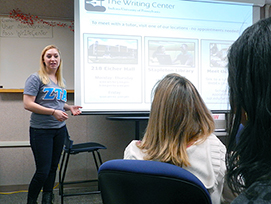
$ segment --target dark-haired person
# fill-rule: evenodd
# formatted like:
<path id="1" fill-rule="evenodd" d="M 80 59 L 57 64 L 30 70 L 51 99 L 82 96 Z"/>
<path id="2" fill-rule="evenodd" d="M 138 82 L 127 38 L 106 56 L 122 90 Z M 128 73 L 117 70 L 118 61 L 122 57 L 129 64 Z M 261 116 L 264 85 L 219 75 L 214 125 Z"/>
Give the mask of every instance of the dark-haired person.
<path id="1" fill-rule="evenodd" d="M 32 179 L 28 189 L 28 193 L 27 204 L 36 204 L 39 193 L 43 188 L 42 204 L 49 204 L 53 203 L 53 191 L 58 163 L 63 149 L 64 139 L 68 136 L 65 122 L 68 118 L 66 111 L 70 110 L 73 115 L 77 115 L 81 113 L 80 106 L 67 105 L 67 92 L 65 88 L 65 82 L 62 76 L 62 61 L 59 49 L 53 45 L 49 45 L 44 48 L 41 54 L 40 61 L 40 68 L 38 72 L 29 76 L 25 84 L 23 100 L 25 109 L 32 112 L 30 122 L 30 142 L 36 165 L 36 171 Z"/>
<path id="2" fill-rule="evenodd" d="M 224 180 L 224 175 L 226 170 L 225 161 L 226 148 L 217 137 L 213 134 L 214 128 L 214 121 L 210 112 L 206 106 L 194 85 L 187 79 L 177 74 L 169 74 L 162 79 L 156 86 L 148 123 L 145 134 L 142 141 L 133 140 L 126 148 L 124 154 L 124 159 L 151 160 L 159 161 L 173 164 L 181 167 L 189 171 L 198 177 L 205 186 L 209 192 L 213 203 L 218 204 L 220 203 Z"/>
<path id="3" fill-rule="evenodd" d="M 260 204 L 271 203 L 271 18 L 267 18 L 259 21 L 246 29 L 230 48 L 228 55 L 228 76 L 229 92 L 231 108 L 231 115 L 229 139 L 229 144 L 227 150 L 226 162 L 227 168 L 227 181 L 232 191 L 239 195 L 231 204 Z M 240 124 L 244 126 L 242 130 L 237 134 Z"/>

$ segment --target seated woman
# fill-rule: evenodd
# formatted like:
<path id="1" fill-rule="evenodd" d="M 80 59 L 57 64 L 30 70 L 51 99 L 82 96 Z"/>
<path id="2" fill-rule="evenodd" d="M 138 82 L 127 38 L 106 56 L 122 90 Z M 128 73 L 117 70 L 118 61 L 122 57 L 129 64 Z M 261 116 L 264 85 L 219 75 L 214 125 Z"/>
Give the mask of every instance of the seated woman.
<path id="1" fill-rule="evenodd" d="M 126 148 L 124 154 L 124 159 L 151 160 L 159 161 L 173 164 L 181 167 L 189 171 L 198 177 L 205 186 L 209 192 L 213 203 L 218 204 L 220 203 L 223 188 L 225 169 L 225 158 L 226 148 L 217 137 L 213 134 L 214 128 L 214 121 L 210 112 L 206 106 L 198 92 L 192 83 L 185 78 L 177 74 L 169 74 L 162 79 L 156 86 L 149 119 L 145 134 L 142 141 L 132 141 Z"/>
<path id="2" fill-rule="evenodd" d="M 233 192 L 240 195 L 231 204 L 250 204 L 248 203 L 258 204 L 271 203 L 271 109 L 271 38 L 271 18 L 266 18 L 259 21 L 245 30 L 239 38 L 234 42 L 229 51 L 228 56 L 228 70 L 229 74 L 228 79 L 230 99 L 231 111 L 229 142 L 226 159 L 227 169 L 227 180 L 229 185 Z M 240 123 L 245 127 L 237 135 Z"/>

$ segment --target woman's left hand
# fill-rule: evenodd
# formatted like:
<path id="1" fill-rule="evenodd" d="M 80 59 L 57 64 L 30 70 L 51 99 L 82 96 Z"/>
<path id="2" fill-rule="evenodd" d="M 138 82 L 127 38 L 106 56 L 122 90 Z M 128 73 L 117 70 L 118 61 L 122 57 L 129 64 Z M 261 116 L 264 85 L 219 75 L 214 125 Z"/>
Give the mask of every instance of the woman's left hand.
<path id="1" fill-rule="evenodd" d="M 70 106 L 70 109 L 71 113 L 75 116 L 81 114 L 81 110 L 79 110 L 83 107 L 79 106 Z"/>

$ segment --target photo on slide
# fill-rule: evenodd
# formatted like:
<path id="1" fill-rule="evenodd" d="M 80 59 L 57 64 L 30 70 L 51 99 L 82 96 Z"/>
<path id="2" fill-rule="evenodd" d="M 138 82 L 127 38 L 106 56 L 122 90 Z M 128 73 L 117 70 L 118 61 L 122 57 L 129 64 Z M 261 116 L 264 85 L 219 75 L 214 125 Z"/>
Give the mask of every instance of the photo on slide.
<path id="1" fill-rule="evenodd" d="M 171 65 L 185 67 L 195 67 L 195 43 L 193 42 L 187 41 L 184 39 L 180 40 L 171 41 L 167 40 L 149 40 L 148 43 L 149 66 L 160 66 Z"/>
<path id="2" fill-rule="evenodd" d="M 231 44 L 229 43 L 217 43 L 213 42 L 215 43 L 210 43 L 209 47 L 210 51 L 210 67 L 226 67 L 228 62 L 227 60 L 227 56 L 228 50 Z"/>
<path id="3" fill-rule="evenodd" d="M 122 36 L 118 38 L 102 37 L 91 37 L 91 34 L 90 37 L 87 37 L 87 44 L 88 48 L 87 53 L 87 59 L 88 63 L 93 64 L 91 63 L 104 64 L 138 64 L 138 39 L 126 38 Z"/>

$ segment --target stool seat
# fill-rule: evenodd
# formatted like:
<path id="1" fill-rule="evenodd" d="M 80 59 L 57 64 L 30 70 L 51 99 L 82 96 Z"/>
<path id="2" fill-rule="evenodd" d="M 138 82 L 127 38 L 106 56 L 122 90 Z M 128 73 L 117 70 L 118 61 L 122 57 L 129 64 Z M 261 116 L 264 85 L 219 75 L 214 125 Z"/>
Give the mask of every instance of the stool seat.
<path id="1" fill-rule="evenodd" d="M 65 203 L 64 202 L 64 197 L 71 196 L 75 196 L 91 194 L 100 193 L 100 190 L 96 191 L 77 193 L 69 193 L 71 194 L 64 193 L 64 185 L 76 184 L 90 182 L 98 181 L 98 179 L 91 180 L 75 181 L 68 182 L 64 182 L 69 161 L 70 155 L 74 155 L 85 152 L 87 153 L 90 152 L 92 153 L 96 169 L 98 170 L 101 164 L 102 164 L 102 160 L 99 151 L 101 149 L 107 149 L 104 145 L 94 142 L 90 142 L 74 144 L 73 140 L 71 140 L 69 136 L 65 141 L 62 158 L 61 161 L 59 175 L 59 194 L 61 197 L 61 204 Z"/>
<path id="2" fill-rule="evenodd" d="M 89 142 L 85 143 L 73 144 L 71 148 L 69 148 L 65 146 L 64 149 L 65 152 L 69 152 L 69 154 L 77 154 L 81 152 L 91 152 L 96 151 L 100 149 L 106 149 L 106 147 L 105 146 L 98 143 L 92 142 Z"/>

